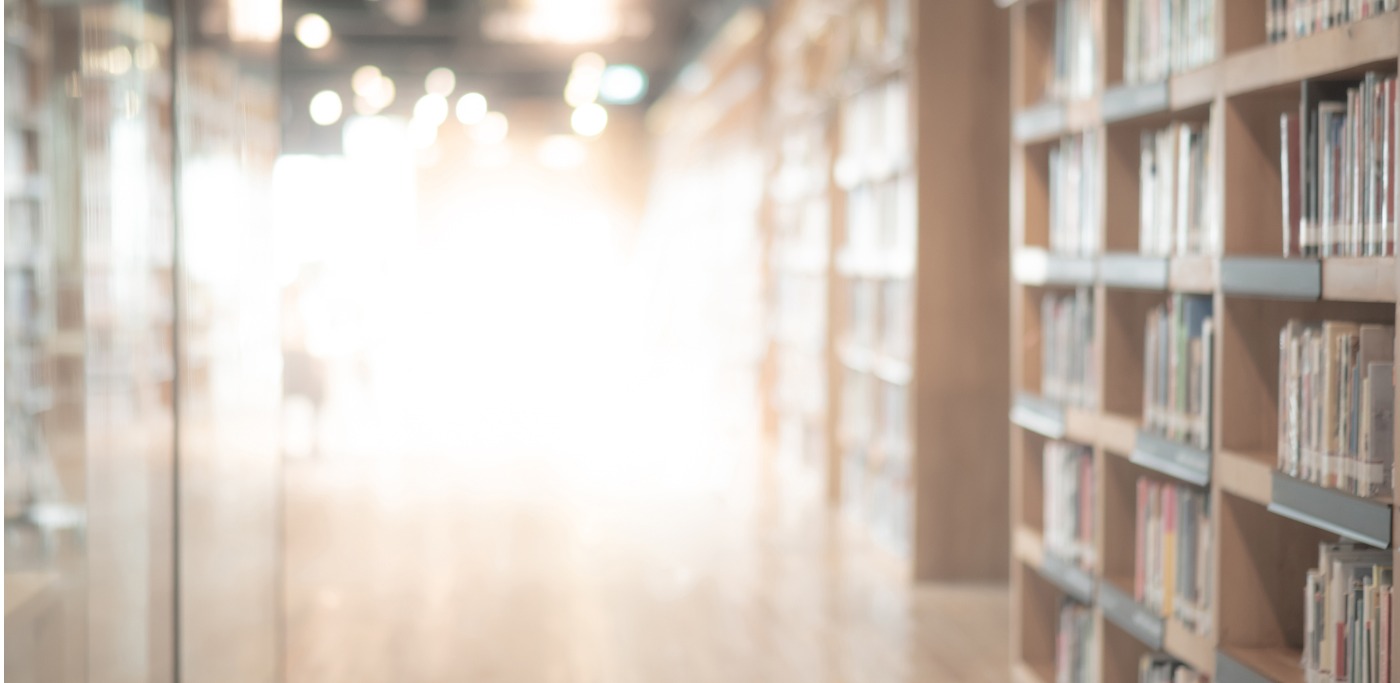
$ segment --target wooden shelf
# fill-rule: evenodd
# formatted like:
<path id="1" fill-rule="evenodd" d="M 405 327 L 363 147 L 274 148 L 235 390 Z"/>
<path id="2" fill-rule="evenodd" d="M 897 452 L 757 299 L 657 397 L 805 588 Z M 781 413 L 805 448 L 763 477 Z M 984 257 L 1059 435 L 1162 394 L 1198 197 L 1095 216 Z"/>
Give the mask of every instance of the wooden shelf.
<path id="1" fill-rule="evenodd" d="M 1162 651 L 1166 626 L 1162 617 L 1136 601 L 1132 596 L 1109 581 L 1104 581 L 1099 584 L 1098 597 L 1098 606 L 1105 618 L 1135 638 L 1151 651 Z"/>
<path id="2" fill-rule="evenodd" d="M 1265 454 L 1253 455 L 1240 454 L 1228 451 L 1222 451 L 1217 454 L 1215 461 L 1214 479 L 1220 488 L 1235 495 L 1263 506 L 1268 506 L 1272 499 L 1272 490 L 1274 469 Z"/>
<path id="3" fill-rule="evenodd" d="M 1220 262 L 1220 285 L 1223 292 L 1228 295 L 1303 300 L 1318 300 L 1322 295 L 1321 274 L 1321 263 L 1318 259 L 1253 257 L 1227 257 Z"/>
<path id="4" fill-rule="evenodd" d="M 1324 300 L 1395 303 L 1396 299 L 1397 284 L 1396 279 L 1396 262 L 1394 257 L 1366 257 L 1362 258 L 1332 257 L 1321 261 L 1321 295 Z"/>
<path id="5" fill-rule="evenodd" d="M 1328 76 L 1359 73 L 1369 68 L 1379 67 L 1394 71 L 1394 61 L 1400 54 L 1400 15 L 1390 12 L 1294 40 L 1261 46 L 1232 55 L 1206 69 L 1217 72 L 1215 78 L 1221 91 L 1230 96 L 1295 84 L 1303 80 Z"/>
<path id="6" fill-rule="evenodd" d="M 1214 682 L 1219 683 L 1306 683 L 1307 677 L 1300 664 L 1302 655 L 1301 650 L 1286 648 L 1229 648 L 1217 651 Z"/>
<path id="7" fill-rule="evenodd" d="M 1021 391 L 1013 400 L 1010 416 L 1011 422 L 1022 428 L 1052 439 L 1066 438 L 1083 444 L 1092 444 L 1099 432 L 1100 415 L 1091 410 L 1069 406 Z"/>
<path id="8" fill-rule="evenodd" d="M 1099 424 L 1098 442 L 1107 452 L 1125 457 L 1130 457 L 1134 449 L 1140 425 L 1138 420 L 1117 415 L 1105 413 L 1100 417 Z"/>
<path id="9" fill-rule="evenodd" d="M 1163 113 L 1171 108 L 1169 81 L 1131 85 L 1121 85 L 1106 89 L 1100 100 L 1100 112 L 1104 123 L 1111 124 Z"/>
<path id="10" fill-rule="evenodd" d="M 1198 672 L 1214 677 L 1216 665 L 1216 650 L 1214 641 L 1211 637 L 1197 633 L 1175 618 L 1170 618 L 1165 621 L 1165 629 L 1162 648 L 1169 654 L 1190 666 Z"/>
<path id="11" fill-rule="evenodd" d="M 1140 430 L 1137 435 L 1130 458 L 1133 463 L 1145 468 L 1200 486 L 1205 486 L 1209 484 L 1211 472 L 1211 452 L 1148 432 Z"/>
<path id="12" fill-rule="evenodd" d="M 1178 256 L 1171 258 L 1169 268 L 1169 286 L 1174 292 L 1209 294 L 1218 287 L 1220 265 L 1218 259 L 1208 256 Z"/>

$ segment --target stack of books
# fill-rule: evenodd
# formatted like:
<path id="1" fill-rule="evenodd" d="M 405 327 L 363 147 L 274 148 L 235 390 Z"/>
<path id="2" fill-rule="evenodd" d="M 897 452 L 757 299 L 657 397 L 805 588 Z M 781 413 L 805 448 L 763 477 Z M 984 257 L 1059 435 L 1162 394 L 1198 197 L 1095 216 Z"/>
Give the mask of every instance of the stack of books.
<path id="1" fill-rule="evenodd" d="M 1319 548 L 1319 565 L 1307 573 L 1303 662 L 1311 680 L 1347 681 L 1353 683 L 1385 683 L 1391 681 L 1391 612 L 1393 585 L 1393 563 L 1391 551 L 1367 548 L 1345 543 L 1322 543 Z"/>
<path id="2" fill-rule="evenodd" d="M 1094 653 L 1094 616 L 1092 608 L 1067 598 L 1061 603 L 1056 640 L 1055 665 L 1055 683 L 1095 683 L 1099 680 Z"/>
<path id="3" fill-rule="evenodd" d="M 1396 77 L 1371 72 L 1359 81 L 1304 81 L 1299 114 L 1281 114 L 1280 178 L 1281 184 L 1284 256 L 1385 256 L 1394 254 L 1395 230 L 1394 196 L 1395 192 Z"/>
<path id="4" fill-rule="evenodd" d="M 1266 31 L 1269 42 L 1281 42 L 1298 38 L 1390 11 L 1394 11 L 1400 3 L 1395 0 L 1269 0 L 1266 15 Z"/>
<path id="5" fill-rule="evenodd" d="M 1212 193 L 1209 124 L 1193 123 L 1174 123 L 1165 129 L 1142 132 L 1140 145 L 1139 197 L 1140 221 L 1139 247 L 1142 254 L 1162 256 L 1208 253 L 1214 252 L 1216 242 L 1214 193 Z"/>
<path id="6" fill-rule="evenodd" d="M 1174 294 L 1165 304 L 1154 307 L 1147 318 L 1144 363 L 1144 425 L 1147 430 L 1204 450 L 1211 448 L 1212 376 L 1214 361 L 1214 338 L 1213 303 L 1209 296 Z"/>
<path id="7" fill-rule="evenodd" d="M 1097 254 L 1098 248 L 1098 230 L 1102 197 L 1102 170 L 1099 137 L 1094 131 L 1062 138 L 1049 154 L 1049 176 L 1050 198 L 1049 235 L 1051 251 L 1060 254 L 1084 256 Z"/>
<path id="8" fill-rule="evenodd" d="M 1056 9 L 1053 58 L 1047 84 L 1047 97 L 1056 100 L 1088 98 L 1096 89 L 1096 78 L 1098 58 L 1095 36 L 1095 25 L 1101 10 L 1102 0 L 1056 0 Z"/>
<path id="9" fill-rule="evenodd" d="M 1211 603 L 1210 576 L 1213 548 L 1210 527 L 1209 493 L 1183 484 L 1171 483 L 1144 476 L 1138 479 L 1136 495 L 1136 544 L 1134 594 L 1137 601 L 1164 616 L 1171 616 L 1198 633 L 1208 633 L 1210 626 Z"/>
<path id="10" fill-rule="evenodd" d="M 1215 34 L 1216 0 L 1126 0 L 1124 55 L 1124 81 L 1131 84 L 1161 81 L 1173 73 L 1185 71 L 1213 61 L 1216 55 Z"/>
<path id="11" fill-rule="evenodd" d="M 1209 677 L 1196 672 L 1188 666 L 1174 660 L 1168 656 L 1157 654 L 1145 654 L 1140 658 L 1139 673 L 1139 683 L 1209 683 Z"/>
<path id="12" fill-rule="evenodd" d="M 1058 441 L 1051 441 L 1045 444 L 1043 453 L 1044 517 L 1044 552 L 1091 571 L 1095 565 L 1094 540 L 1095 481 L 1092 451 L 1088 446 Z"/>
<path id="13" fill-rule="evenodd" d="M 1293 477 L 1363 497 L 1386 495 L 1392 490 L 1394 391 L 1392 376 L 1395 332 L 1393 326 L 1331 321 L 1316 323 L 1289 321 L 1280 334 L 1278 468 Z"/>
<path id="14" fill-rule="evenodd" d="M 1095 408 L 1096 382 L 1093 360 L 1095 356 L 1093 289 L 1080 287 L 1071 294 L 1046 293 L 1041 301 L 1042 347 L 1042 371 L 1041 392 L 1043 397 L 1071 405 Z"/>

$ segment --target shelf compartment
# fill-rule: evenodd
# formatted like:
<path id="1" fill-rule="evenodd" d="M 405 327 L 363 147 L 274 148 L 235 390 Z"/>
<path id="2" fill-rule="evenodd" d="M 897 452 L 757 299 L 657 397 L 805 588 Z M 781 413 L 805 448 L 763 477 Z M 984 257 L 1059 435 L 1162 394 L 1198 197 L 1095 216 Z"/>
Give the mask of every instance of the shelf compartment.
<path id="1" fill-rule="evenodd" d="M 1165 257 L 1151 256 L 1129 253 L 1110 253 L 1103 255 L 1100 259 L 1098 267 L 1100 280 L 1107 286 L 1118 288 L 1163 291 L 1168 288 L 1169 278 L 1169 260 Z"/>
<path id="2" fill-rule="evenodd" d="M 1332 257 L 1323 260 L 1321 267 L 1321 295 L 1323 299 L 1335 301 L 1396 302 L 1396 261 L 1394 257 Z"/>
<path id="3" fill-rule="evenodd" d="M 1319 486 L 1291 477 L 1284 473 L 1274 471 L 1269 511 L 1292 520 L 1380 548 L 1390 547 L 1392 509 L 1388 503 L 1362 499 L 1340 491 Z"/>
<path id="4" fill-rule="evenodd" d="M 1017 282 L 1024 285 L 1035 286 L 1057 285 L 1062 286 L 1085 286 L 1095 284 L 1097 265 L 1093 258 L 1057 255 L 1040 248 L 1022 248 L 1017 251 L 1013 260 L 1012 271 Z"/>
<path id="5" fill-rule="evenodd" d="M 1103 123 L 1115 123 L 1166 112 L 1171 108 L 1168 81 L 1159 82 L 1117 86 L 1105 90 L 1100 99 L 1100 113 Z"/>
<path id="6" fill-rule="evenodd" d="M 1223 292 L 1228 295 L 1304 300 L 1318 300 L 1322 294 L 1321 263 L 1316 258 L 1226 257 L 1220 261 L 1220 285 Z"/>
<path id="7" fill-rule="evenodd" d="M 1169 262 L 1169 286 L 1172 291 L 1185 293 L 1208 294 L 1214 291 L 1219 280 L 1218 260 L 1213 257 L 1201 255 L 1175 256 Z"/>
<path id="8" fill-rule="evenodd" d="M 1056 402 L 1020 391 L 1015 397 L 1010 415 L 1011 422 L 1023 428 L 1052 439 L 1064 438 L 1067 432 L 1066 423 L 1066 410 Z"/>
<path id="9" fill-rule="evenodd" d="M 1105 581 L 1099 585 L 1098 596 L 1098 604 L 1105 618 L 1131 635 L 1150 650 L 1159 651 L 1163 649 L 1165 626 L 1163 618 L 1136 601 L 1129 595 L 1110 582 Z"/>
<path id="10" fill-rule="evenodd" d="M 1215 676 L 1211 679 L 1219 683 L 1305 683 L 1307 677 L 1300 664 L 1302 651 L 1286 648 L 1233 648 L 1219 650 L 1216 655 Z"/>
<path id="11" fill-rule="evenodd" d="M 1211 474 L 1211 452 L 1140 430 L 1137 434 L 1130 460 L 1141 467 L 1200 486 L 1209 485 Z"/>

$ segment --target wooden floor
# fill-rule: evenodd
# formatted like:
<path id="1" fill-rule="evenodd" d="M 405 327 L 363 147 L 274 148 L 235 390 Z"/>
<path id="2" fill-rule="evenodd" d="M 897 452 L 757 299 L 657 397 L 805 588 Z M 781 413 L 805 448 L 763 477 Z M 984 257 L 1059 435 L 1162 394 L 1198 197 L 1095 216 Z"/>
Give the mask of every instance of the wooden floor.
<path id="1" fill-rule="evenodd" d="M 887 562 L 807 495 L 779 490 L 777 474 L 740 456 L 725 469 L 623 471 L 518 455 L 487 458 L 400 455 L 397 459 L 353 458 L 289 462 L 287 477 L 286 537 L 287 679 L 290 683 L 393 682 L 596 683 L 965 682 L 1009 680 L 1006 590 L 1002 587 L 938 587 L 910 590 Z"/>

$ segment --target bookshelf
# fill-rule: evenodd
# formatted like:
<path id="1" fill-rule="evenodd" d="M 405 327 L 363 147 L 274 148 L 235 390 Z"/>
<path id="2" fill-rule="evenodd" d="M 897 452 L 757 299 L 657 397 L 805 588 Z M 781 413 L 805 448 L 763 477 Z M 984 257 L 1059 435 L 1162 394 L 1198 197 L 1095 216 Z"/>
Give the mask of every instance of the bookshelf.
<path id="1" fill-rule="evenodd" d="M 775 334 L 774 367 L 800 357 L 808 369 L 825 367 L 820 389 L 805 391 L 811 410 L 800 413 L 775 390 L 768 399 L 778 424 L 803 417 L 817 447 L 806 460 L 817 465 L 829 498 L 916 580 L 984 579 L 1003 575 L 1006 565 L 1005 539 L 1008 528 L 1005 507 L 990 494 L 1006 480 L 1005 461 L 984 454 L 1002 448 L 1007 399 L 997 388 L 1006 378 L 1005 362 L 1007 276 L 1004 265 L 976 257 L 1005 250 L 1006 92 L 983 85 L 1006 80 L 1006 15 L 989 2 L 966 0 L 923 4 L 906 0 L 789 0 L 774 4 L 770 59 L 772 78 L 768 121 L 775 147 L 769 190 L 769 281 L 775 289 L 773 319 L 779 329 L 797 312 L 810 322 L 811 347 L 797 351 Z M 786 283 L 800 279 L 810 285 L 809 297 L 794 307 Z M 959 173 L 947 173 L 949 158 L 962 160 Z M 805 215 L 792 209 L 803 201 L 813 209 Z"/>
<path id="2" fill-rule="evenodd" d="M 1400 67 L 1400 15 L 1384 3 L 1328 4 L 1336 15 L 1304 30 L 1281 28 L 1276 10 L 1308 3 L 1238 0 L 1184 1 L 1182 23 L 1157 34 L 1140 22 L 1158 3 L 1129 0 L 1035 0 L 1004 3 L 1011 23 L 1011 435 L 1013 670 L 1018 681 L 1055 681 L 1063 604 L 1091 609 L 1094 618 L 1070 637 L 1088 637 L 1093 664 L 1083 681 L 1137 680 L 1145 658 L 1176 662 L 1216 681 L 1303 681 L 1323 663 L 1304 664 L 1309 573 L 1319 569 L 1319 543 L 1355 542 L 1360 563 L 1394 563 L 1393 476 L 1372 497 L 1343 492 L 1352 469 L 1330 469 L 1334 486 L 1301 471 L 1281 471 L 1280 443 L 1291 444 L 1295 400 L 1281 334 L 1291 321 L 1332 322 L 1314 330 L 1319 372 L 1359 351 L 1358 329 L 1380 333 L 1396 321 L 1397 277 L 1394 255 L 1394 110 L 1384 85 L 1370 101 L 1364 93 Z M 1095 544 L 1091 563 L 1070 563 L 1046 526 L 1046 459 L 1062 442 L 1090 448 L 1093 467 L 1080 499 Z M 1059 329 L 1045 319 L 1054 302 L 1077 295 L 1093 301 L 1088 329 L 1087 396 L 1060 393 Z M 1377 106 L 1374 126 L 1365 107 L 1346 112 L 1357 133 L 1339 123 L 1333 160 L 1314 154 L 1320 192 L 1308 194 L 1307 122 L 1306 98 L 1334 88 L 1335 111 L 1344 111 L 1348 86 Z M 1347 443 L 1347 420 L 1301 408 L 1329 454 L 1328 434 L 1339 434 L 1341 454 L 1325 467 L 1359 456 L 1356 472 L 1392 470 L 1366 453 Z M 1174 603 L 1169 609 L 1151 600 L 1151 573 L 1170 566 Z M 1167 500 L 1175 528 L 1152 532 L 1151 503 Z M 1377 392 L 1393 394 L 1393 365 L 1377 361 Z M 1308 212 L 1309 197 L 1340 199 L 1334 214 Z M 1387 359 L 1395 354 L 1393 334 L 1369 348 Z M 1392 668 L 1368 673 L 1365 680 L 1400 681 Z M 1153 56 L 1143 31 L 1166 37 Z M 1375 616 L 1394 599 L 1377 588 Z M 1326 345 L 1330 328 L 1339 336 L 1335 353 Z M 1205 514 L 1180 517 L 1184 505 Z M 1162 500 L 1162 486 L 1181 492 Z M 1084 239 L 1064 236 L 1082 226 Z M 1182 535 L 1181 519 L 1197 525 Z M 1289 117 L 1302 131 L 1289 134 Z"/>

